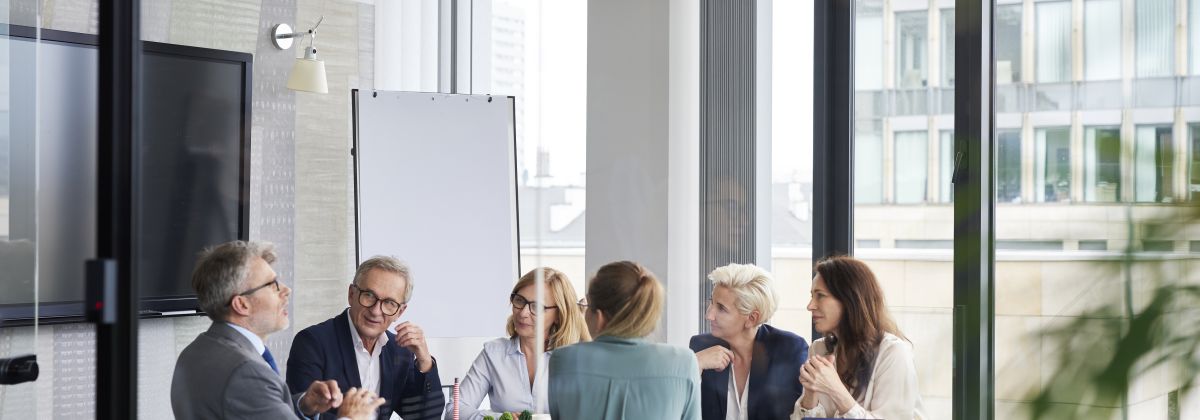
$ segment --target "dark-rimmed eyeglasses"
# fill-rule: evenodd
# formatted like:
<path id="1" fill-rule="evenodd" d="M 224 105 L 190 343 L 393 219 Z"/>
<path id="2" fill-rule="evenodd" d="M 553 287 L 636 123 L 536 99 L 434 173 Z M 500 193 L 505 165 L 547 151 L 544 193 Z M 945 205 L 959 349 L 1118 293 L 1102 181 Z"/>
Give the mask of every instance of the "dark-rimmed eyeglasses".
<path id="1" fill-rule="evenodd" d="M 525 299 L 524 297 L 516 293 L 510 294 L 510 302 L 514 310 L 519 311 L 525 309 L 528 305 L 534 305 L 529 308 L 531 314 L 537 306 L 537 302 Z M 556 306 L 542 306 L 542 311 L 547 312 L 558 307 Z"/>
<path id="2" fill-rule="evenodd" d="M 581 298 L 577 303 L 581 310 L 582 310 L 586 311 L 588 307 L 588 303 L 586 298 Z"/>
<path id="3" fill-rule="evenodd" d="M 367 309 L 374 307 L 378 302 L 384 315 L 391 316 L 396 315 L 404 305 L 392 299 L 380 299 L 373 291 L 361 288 L 355 285 L 351 285 L 358 293 L 358 303 Z"/>
<path id="4" fill-rule="evenodd" d="M 236 296 L 248 296 L 260 290 L 274 285 L 274 291 L 278 292 L 280 291 L 279 280 L 277 278 L 269 282 L 259 286 L 240 293 Z"/>

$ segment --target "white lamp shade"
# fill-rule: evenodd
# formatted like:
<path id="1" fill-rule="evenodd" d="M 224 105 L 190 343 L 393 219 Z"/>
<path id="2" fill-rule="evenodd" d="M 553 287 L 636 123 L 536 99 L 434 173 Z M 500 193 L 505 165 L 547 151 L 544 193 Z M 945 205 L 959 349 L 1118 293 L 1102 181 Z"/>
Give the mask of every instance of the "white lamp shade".
<path id="1" fill-rule="evenodd" d="M 328 92 L 328 88 L 325 67 L 323 61 L 311 58 L 296 58 L 286 86 L 290 89 L 295 90 L 312 92 L 324 94 Z"/>

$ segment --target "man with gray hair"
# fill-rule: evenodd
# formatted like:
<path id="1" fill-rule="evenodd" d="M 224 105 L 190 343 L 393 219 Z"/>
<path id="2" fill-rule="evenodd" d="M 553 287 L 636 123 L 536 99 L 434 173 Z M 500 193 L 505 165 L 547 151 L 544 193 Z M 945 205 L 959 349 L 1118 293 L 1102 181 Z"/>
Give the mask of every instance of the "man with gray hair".
<path id="1" fill-rule="evenodd" d="M 445 403 L 436 363 L 430 354 L 422 329 L 411 322 L 402 322 L 389 332 L 389 327 L 404 313 L 412 297 L 413 280 L 408 266 L 391 256 L 375 256 L 360 264 L 347 291 L 348 308 L 335 317 L 302 330 L 294 339 L 288 363 L 287 381 L 290 386 L 299 387 L 322 378 L 334 380 L 341 387 L 357 387 L 377 393 L 388 400 L 378 414 L 380 419 L 389 419 L 394 412 L 406 420 L 439 419 Z"/>
<path id="2" fill-rule="evenodd" d="M 174 417 L 181 420 L 202 419 L 281 419 L 295 417 L 308 418 L 338 406 L 339 417 L 361 420 L 373 418 L 376 409 L 386 401 L 370 392 L 351 389 L 343 396 L 335 381 L 311 381 L 302 393 L 292 394 L 279 373 L 273 357 L 264 343 L 268 335 L 286 328 L 289 324 L 287 305 L 292 290 L 282 283 L 271 266 L 276 257 L 271 243 L 233 241 L 204 250 L 192 274 L 192 284 L 201 308 L 213 321 L 212 325 L 183 350 L 178 359 L 172 380 L 171 399 Z"/>

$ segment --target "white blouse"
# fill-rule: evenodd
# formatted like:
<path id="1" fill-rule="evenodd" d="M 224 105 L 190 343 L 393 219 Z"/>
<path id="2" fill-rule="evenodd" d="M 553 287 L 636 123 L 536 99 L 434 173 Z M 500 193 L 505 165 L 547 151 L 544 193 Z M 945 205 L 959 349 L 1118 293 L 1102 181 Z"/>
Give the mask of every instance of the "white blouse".
<path id="1" fill-rule="evenodd" d="M 487 342 L 460 384 L 460 401 L 459 408 L 460 418 L 466 420 L 481 420 L 486 414 L 499 419 L 502 412 L 519 412 L 526 410 L 536 413 L 549 413 L 547 394 L 548 369 L 539 370 L 531 388 L 525 356 L 519 346 L 517 338 L 499 338 Z M 453 400 L 451 396 L 448 400 L 443 419 L 450 420 L 453 416 Z M 491 407 L 482 411 L 480 407 L 484 396 L 488 397 Z M 543 359 L 548 361 L 552 353 L 548 351 L 543 354 Z M 534 407 L 535 401 L 540 397 L 540 407 Z"/>
<path id="2" fill-rule="evenodd" d="M 816 406 L 807 410 L 801 407 L 800 400 L 796 401 L 791 419 L 798 420 L 807 417 L 829 417 L 853 419 L 884 419 L 893 420 L 926 418 L 923 409 L 913 356 L 912 347 L 910 343 L 892 334 L 885 333 L 880 345 L 866 391 L 857 399 L 857 403 L 845 413 L 837 413 L 834 401 L 826 395 L 819 393 Z M 810 354 L 826 355 L 825 338 L 815 340 L 810 349 Z M 804 393 L 810 392 L 805 388 Z"/>

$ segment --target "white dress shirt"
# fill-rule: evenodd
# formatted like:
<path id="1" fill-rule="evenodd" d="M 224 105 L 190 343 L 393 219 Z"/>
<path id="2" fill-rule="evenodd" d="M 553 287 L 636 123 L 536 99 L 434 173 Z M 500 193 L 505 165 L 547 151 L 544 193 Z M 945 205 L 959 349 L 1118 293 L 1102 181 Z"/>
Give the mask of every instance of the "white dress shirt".
<path id="1" fill-rule="evenodd" d="M 499 338 L 485 343 L 483 349 L 477 357 L 460 385 L 460 400 L 459 411 L 461 420 L 479 420 L 488 415 L 498 418 L 502 412 L 519 412 L 526 410 L 536 413 L 549 413 L 549 403 L 547 398 L 548 368 L 539 371 L 531 388 L 525 355 L 521 350 L 517 338 Z M 453 418 L 453 402 L 451 398 L 445 410 L 444 418 L 448 420 Z M 478 410 L 484 396 L 488 397 L 491 405 L 490 410 Z M 552 352 L 547 351 L 542 356 L 546 367 Z M 535 399 L 540 399 L 540 406 L 534 407 Z"/>
<path id="2" fill-rule="evenodd" d="M 382 333 L 376 340 L 374 348 L 370 351 L 366 350 L 364 343 L 350 317 L 348 315 L 347 320 L 353 341 L 353 346 L 360 378 L 361 389 L 368 390 L 378 395 L 380 391 L 381 364 L 380 359 L 381 352 L 388 339 L 386 332 Z"/>
<path id="3" fill-rule="evenodd" d="M 805 417 L 830 417 L 854 419 L 880 419 L 897 420 L 926 418 L 923 409 L 913 356 L 913 351 L 910 343 L 890 333 L 885 333 L 879 347 L 870 378 L 864 393 L 857 399 L 857 403 L 845 413 L 837 413 L 836 405 L 831 398 L 823 394 L 818 395 L 818 404 L 811 409 L 806 410 L 801 407 L 800 399 L 796 401 L 791 420 L 799 420 Z M 824 337 L 814 342 L 810 350 L 810 355 L 827 355 Z M 804 394 L 810 392 L 806 387 Z"/>
<path id="4" fill-rule="evenodd" d="M 737 393 L 736 380 L 736 372 L 734 368 L 734 364 L 730 363 L 729 383 L 727 393 L 727 407 L 726 420 L 744 420 L 748 419 L 747 401 L 750 385 L 748 376 L 747 382 L 741 394 Z"/>

